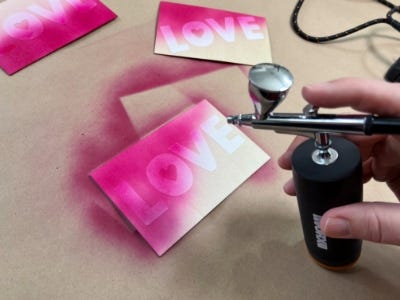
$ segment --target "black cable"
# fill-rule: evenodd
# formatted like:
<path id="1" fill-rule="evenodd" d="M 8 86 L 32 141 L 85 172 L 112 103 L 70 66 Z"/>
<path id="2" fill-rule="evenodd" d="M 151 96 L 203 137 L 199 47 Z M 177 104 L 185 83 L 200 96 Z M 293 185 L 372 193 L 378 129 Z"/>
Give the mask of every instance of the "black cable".
<path id="1" fill-rule="evenodd" d="M 322 43 L 338 39 L 347 36 L 356 32 L 364 29 L 370 26 L 382 23 L 385 23 L 390 25 L 397 30 L 400 31 L 400 23 L 396 20 L 392 18 L 392 14 L 400 12 L 400 7 L 393 4 L 388 1 L 384 0 L 375 0 L 386 6 L 390 9 L 385 18 L 380 18 L 374 19 L 354 27 L 342 32 L 333 35 L 317 37 L 306 34 L 298 25 L 298 16 L 301 8 L 305 0 L 299 0 L 296 5 L 292 13 L 291 20 L 291 24 L 292 28 L 297 35 L 306 40 L 310 42 L 317 43 Z"/>

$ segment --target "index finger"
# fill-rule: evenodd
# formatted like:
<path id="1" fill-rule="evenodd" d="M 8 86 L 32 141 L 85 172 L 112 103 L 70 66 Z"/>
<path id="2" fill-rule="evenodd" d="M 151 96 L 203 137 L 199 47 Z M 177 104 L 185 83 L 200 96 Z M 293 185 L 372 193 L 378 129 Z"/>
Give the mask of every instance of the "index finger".
<path id="1" fill-rule="evenodd" d="M 400 116 L 400 84 L 376 80 L 356 78 L 343 78 L 332 81 L 304 86 L 302 90 L 303 97 L 311 104 L 320 107 L 333 108 L 349 106 L 358 111 L 368 113 L 377 114 L 383 116 Z"/>

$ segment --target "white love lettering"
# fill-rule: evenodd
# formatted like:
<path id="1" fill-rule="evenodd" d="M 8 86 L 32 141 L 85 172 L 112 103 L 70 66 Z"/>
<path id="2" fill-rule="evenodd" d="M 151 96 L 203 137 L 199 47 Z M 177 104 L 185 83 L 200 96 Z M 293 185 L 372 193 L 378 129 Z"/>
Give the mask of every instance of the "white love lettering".
<path id="1" fill-rule="evenodd" d="M 41 35 L 44 29 L 41 21 L 35 16 L 31 14 L 23 12 L 19 12 L 14 14 L 6 19 L 3 24 L 4 29 L 7 34 L 12 37 L 16 39 L 23 40 L 31 40 L 36 38 Z"/>
<path id="2" fill-rule="evenodd" d="M 245 141 L 242 135 L 232 134 L 233 127 L 228 125 L 216 115 L 213 115 L 200 125 L 201 130 L 197 129 L 193 130 L 190 135 L 190 139 L 183 144 L 188 145 L 193 145 L 194 149 L 189 148 L 181 143 L 174 143 L 168 149 L 171 153 L 166 152 L 158 155 L 151 159 L 146 168 L 146 176 L 152 188 L 165 195 L 172 197 L 178 197 L 187 193 L 193 185 L 194 179 L 194 174 L 188 162 L 195 166 L 199 167 L 210 172 L 214 172 L 217 168 L 217 161 L 201 131 L 203 131 L 223 149 L 228 154 L 234 153 Z M 125 203 L 131 202 L 130 209 L 141 219 L 143 224 L 149 225 L 157 219 L 169 209 L 165 201 L 159 200 L 153 205 L 147 204 L 145 199 L 140 196 L 132 185 L 127 186 L 119 184 L 115 189 L 115 192 L 124 198 Z M 223 122 L 223 126 L 217 126 Z"/>
<path id="3" fill-rule="evenodd" d="M 183 24 L 182 28 L 173 28 L 169 25 L 160 26 L 160 30 L 164 38 L 169 49 L 173 53 L 184 52 L 190 50 L 191 46 L 198 47 L 209 47 L 214 43 L 216 34 L 224 41 L 228 43 L 232 43 L 236 41 L 236 28 L 240 28 L 244 36 L 248 40 L 258 40 L 265 39 L 265 36 L 255 18 L 251 16 L 236 16 L 236 21 L 239 26 L 235 27 L 235 18 L 231 17 L 225 17 L 222 25 L 212 18 L 208 18 L 203 21 L 193 21 Z"/>
<path id="4" fill-rule="evenodd" d="M 65 10 L 63 6 L 59 0 L 48 0 L 51 7 L 51 9 L 44 8 L 36 4 L 30 5 L 27 9 L 36 14 L 56 23 L 61 24 L 65 24 L 66 22 L 66 15 Z"/>
<path id="5" fill-rule="evenodd" d="M 46 21 L 50 21 L 62 25 L 67 25 L 68 21 L 68 16 L 67 11 L 62 2 L 65 2 L 76 11 L 89 11 L 99 4 L 94 0 L 47 0 L 46 8 L 39 4 L 33 4 L 26 7 L 27 12 L 21 11 L 13 14 L 6 18 L 3 23 L 3 30 L 11 37 L 20 40 L 30 40 L 38 38 L 43 32 L 46 25 Z"/>

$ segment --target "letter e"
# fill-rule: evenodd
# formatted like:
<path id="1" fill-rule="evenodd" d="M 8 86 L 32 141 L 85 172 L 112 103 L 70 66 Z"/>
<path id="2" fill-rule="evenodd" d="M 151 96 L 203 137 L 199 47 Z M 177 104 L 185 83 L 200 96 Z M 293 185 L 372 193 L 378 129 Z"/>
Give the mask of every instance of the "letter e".
<path id="1" fill-rule="evenodd" d="M 242 29 L 244 34 L 248 40 L 260 40 L 265 38 L 263 33 L 259 31 L 261 30 L 260 26 L 256 23 L 255 22 L 255 18 L 250 16 L 242 16 L 237 18 L 240 25 Z"/>
<path id="2" fill-rule="evenodd" d="M 216 128 L 216 125 L 221 121 L 215 114 L 202 124 L 201 123 L 201 128 L 211 137 L 227 152 L 231 154 L 237 150 L 245 141 L 243 137 L 239 135 L 236 135 L 232 138 L 228 138 L 228 136 L 234 129 L 234 127 L 229 125 L 225 124 L 219 128 Z"/>

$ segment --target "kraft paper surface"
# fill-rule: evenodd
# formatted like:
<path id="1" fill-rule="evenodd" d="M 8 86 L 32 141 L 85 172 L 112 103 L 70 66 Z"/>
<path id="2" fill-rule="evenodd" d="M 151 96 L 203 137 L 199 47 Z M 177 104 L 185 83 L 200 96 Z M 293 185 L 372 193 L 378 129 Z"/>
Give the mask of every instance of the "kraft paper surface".
<path id="1" fill-rule="evenodd" d="M 0 158 L 0 204 L 0 294 L 2 299 L 325 299 L 397 299 L 400 294 L 400 248 L 364 242 L 361 256 L 355 267 L 346 273 L 334 273 L 321 268 L 310 258 L 305 248 L 296 199 L 284 194 L 282 187 L 291 175 L 278 167 L 277 160 L 290 143 L 292 136 L 245 128 L 239 129 L 272 158 L 230 195 L 165 254 L 160 258 L 136 231 L 132 231 L 108 202 L 105 195 L 88 176 L 89 172 L 142 138 L 148 132 L 209 95 L 209 101 L 224 114 L 252 112 L 253 108 L 247 93 L 246 68 L 237 69 L 236 65 L 153 54 L 159 1 L 139 0 L 126 1 L 102 0 L 117 15 L 117 19 L 10 76 L 0 71 Z M 301 87 L 305 84 L 349 76 L 381 79 L 399 52 L 399 33 L 387 25 L 374 26 L 347 39 L 322 45 L 308 43 L 293 33 L 288 21 L 295 1 L 217 1 L 204 0 L 179 2 L 263 17 L 267 20 L 273 61 L 290 69 L 296 80 L 287 98 L 276 110 L 282 112 L 300 112 L 305 103 L 301 96 Z M 317 1 L 307 0 L 299 17 L 299 23 L 307 33 L 317 35 L 332 34 L 373 18 L 386 16 L 387 9 L 377 2 L 335 0 Z M 371 181 L 365 185 L 364 201 L 397 201 L 384 184 Z M 191 102 L 165 102 L 138 97 L 161 87 L 168 87 Z M 222 78 L 215 74 L 226 71 L 231 75 Z"/>

